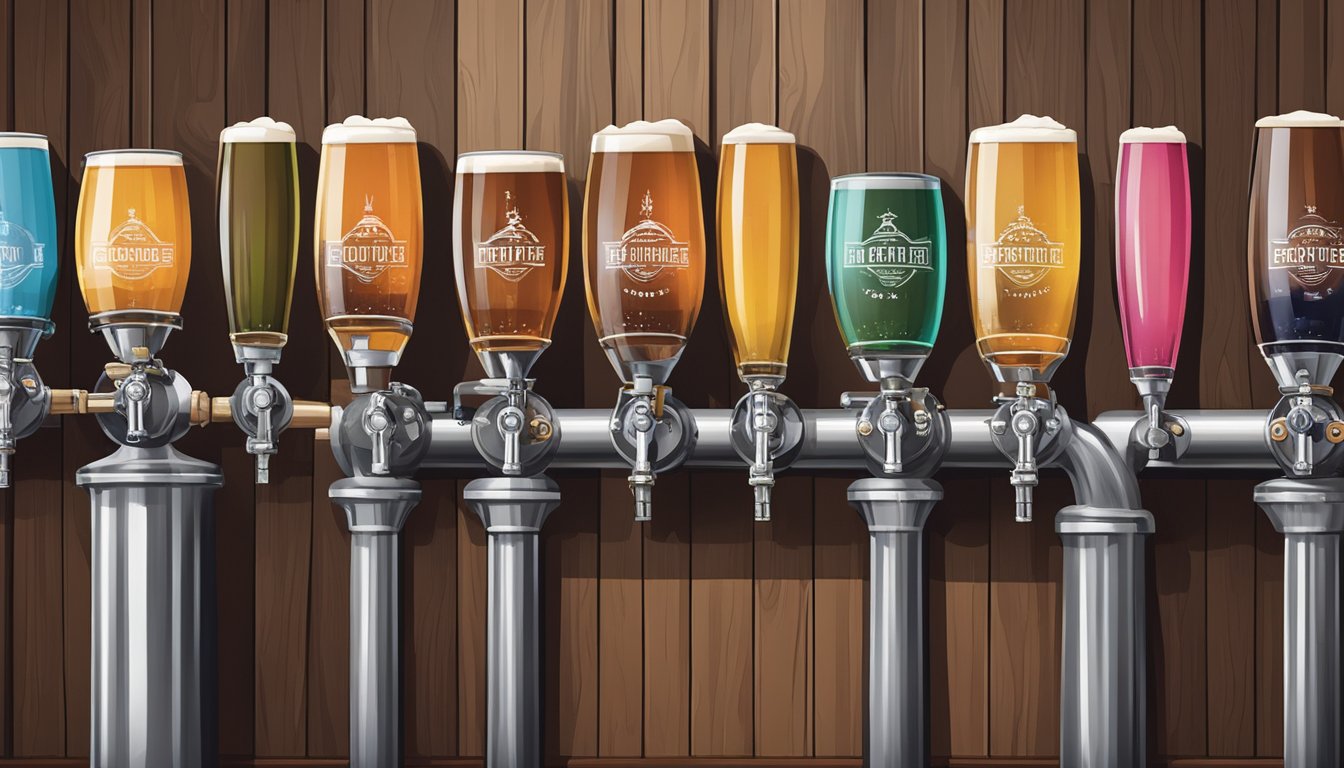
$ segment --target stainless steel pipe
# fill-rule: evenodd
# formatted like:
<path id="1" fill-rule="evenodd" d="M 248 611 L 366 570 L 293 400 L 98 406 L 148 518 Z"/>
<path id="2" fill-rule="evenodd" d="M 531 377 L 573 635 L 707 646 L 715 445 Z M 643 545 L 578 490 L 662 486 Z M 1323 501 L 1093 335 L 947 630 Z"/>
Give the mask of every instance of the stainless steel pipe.
<path id="1" fill-rule="evenodd" d="M 351 537 L 350 608 L 350 768 L 382 768 L 401 764 L 401 731 L 399 608 L 399 534 L 411 510 L 421 497 L 420 485 L 412 480 L 383 477 L 356 477 L 334 481 L 329 490 L 330 499 L 345 510 Z"/>
<path id="2" fill-rule="evenodd" d="M 487 714 L 485 765 L 489 768 L 540 768 L 544 759 L 542 753 L 540 621 L 541 588 L 540 579 L 540 531 L 549 515 L 560 502 L 559 485 L 545 476 L 476 479 L 465 485 L 464 498 L 482 520 L 488 535 Z"/>
<path id="3" fill-rule="evenodd" d="M 223 484 L 219 467 L 184 456 L 170 446 L 155 448 L 122 447 L 110 456 L 79 469 L 75 481 L 90 492 L 92 519 L 92 611 L 90 764 L 96 768 L 209 767 L 217 762 L 216 599 L 213 492 Z"/>
<path id="4" fill-rule="evenodd" d="M 1284 592 L 1284 768 L 1309 768 L 1340 765 L 1344 755 L 1341 745 L 1340 588 L 1341 534 L 1344 530 L 1344 478 L 1293 480 L 1283 478 L 1262 483 L 1255 489 L 1255 501 L 1264 509 L 1278 531 L 1285 534 Z"/>

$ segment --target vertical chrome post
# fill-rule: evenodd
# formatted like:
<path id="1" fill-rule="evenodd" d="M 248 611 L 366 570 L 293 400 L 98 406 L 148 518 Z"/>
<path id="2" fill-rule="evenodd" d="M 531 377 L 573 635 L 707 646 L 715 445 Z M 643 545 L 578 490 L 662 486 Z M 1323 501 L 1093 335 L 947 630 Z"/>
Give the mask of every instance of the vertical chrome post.
<path id="1" fill-rule="evenodd" d="M 1284 768 L 1339 765 L 1344 756 L 1341 746 L 1340 587 L 1341 534 L 1344 530 L 1344 478 L 1304 479 L 1281 478 L 1257 485 L 1254 496 L 1280 533 L 1285 534 L 1284 597 Z"/>
<path id="2" fill-rule="evenodd" d="M 870 581 L 867 692 L 864 738 L 865 766 L 926 766 L 924 674 L 925 669 L 922 530 L 934 504 L 944 496 L 941 486 L 933 480 L 916 478 L 865 478 L 850 484 L 847 497 L 867 523 L 870 536 Z"/>
<path id="3" fill-rule="evenodd" d="M 217 764 L 216 612 L 213 492 L 223 484 L 218 466 L 184 456 L 170 446 L 149 448 L 123 447 L 112 455 L 79 469 L 75 481 L 91 495 L 92 529 L 91 576 L 92 599 L 90 764 L 96 768 L 146 768 L 163 765 L 196 768 Z"/>
<path id="4" fill-rule="evenodd" d="M 401 764 L 401 732 L 399 632 L 399 534 L 410 512 L 422 495 L 417 482 L 402 478 L 360 476 L 338 480 L 330 486 L 330 499 L 345 510 L 351 535 L 350 628 L 350 768 L 382 768 Z"/>
<path id="5" fill-rule="evenodd" d="M 1061 682 L 1061 764 L 1089 768 L 1141 768 L 1146 761 L 1145 720 L 1146 705 L 1144 536 L 1154 531 L 1153 516 L 1144 510 L 1104 508 L 1082 505 L 1064 508 L 1056 517 L 1056 529 L 1064 544 L 1063 652 Z"/>
<path id="6" fill-rule="evenodd" d="M 540 657 L 540 593 L 539 534 L 544 522 L 560 501 L 559 485 L 543 474 L 531 477 L 484 478 L 471 481 L 464 490 L 464 497 L 484 523 L 488 534 L 487 709 L 487 731 L 484 762 L 487 768 L 539 768 L 542 764 L 542 745 Z"/>

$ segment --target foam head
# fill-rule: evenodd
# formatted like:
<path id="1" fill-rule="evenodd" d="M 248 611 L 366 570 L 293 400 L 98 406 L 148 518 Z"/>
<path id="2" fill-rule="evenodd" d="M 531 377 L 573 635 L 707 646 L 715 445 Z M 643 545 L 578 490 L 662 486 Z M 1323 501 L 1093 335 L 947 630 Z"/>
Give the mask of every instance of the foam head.
<path id="1" fill-rule="evenodd" d="M 331 145 L 366 143 L 416 143 L 416 131 L 405 117 L 377 118 L 368 118 L 357 114 L 346 118 L 343 122 L 327 126 L 323 131 L 322 144 Z"/>
<path id="2" fill-rule="evenodd" d="M 794 135 L 775 126 L 758 123 L 749 123 L 736 127 L 723 136 L 722 144 L 796 144 L 796 139 Z"/>
<path id="3" fill-rule="evenodd" d="M 1183 132 L 1174 126 L 1166 126 L 1164 127 L 1136 127 L 1128 129 L 1121 134 L 1119 140 L 1120 144 L 1174 143 L 1185 144 L 1187 140 Z"/>
<path id="4" fill-rule="evenodd" d="M 694 152 L 694 136 L 690 128 L 677 119 L 666 119 L 655 122 L 635 121 L 620 127 L 610 125 L 594 134 L 591 149 L 593 153 L 666 152 Z"/>
<path id="5" fill-rule="evenodd" d="M 1344 121 L 1333 115 L 1302 110 L 1294 112 L 1260 118 L 1254 125 L 1258 128 L 1336 128 L 1344 126 Z"/>
<path id="6" fill-rule="evenodd" d="M 460 174 L 492 173 L 564 173 L 564 157 L 556 152 L 521 151 L 484 151 L 464 153 L 458 156 L 455 171 Z"/>
<path id="7" fill-rule="evenodd" d="M 1050 117 L 1024 114 L 1012 122 L 978 128 L 973 131 L 969 138 L 970 143 L 1077 143 L 1076 132 Z"/>
<path id="8" fill-rule="evenodd" d="M 220 143 L 296 143 L 295 130 L 287 123 L 277 121 L 267 116 L 260 116 L 250 121 L 237 123 L 222 130 L 220 134 Z"/>

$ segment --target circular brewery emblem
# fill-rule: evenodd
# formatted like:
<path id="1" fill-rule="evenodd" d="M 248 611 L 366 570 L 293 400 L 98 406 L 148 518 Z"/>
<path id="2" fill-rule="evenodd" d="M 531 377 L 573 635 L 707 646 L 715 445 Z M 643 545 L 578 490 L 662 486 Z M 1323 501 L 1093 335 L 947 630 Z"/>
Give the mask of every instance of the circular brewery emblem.
<path id="1" fill-rule="evenodd" d="M 127 210 L 127 219 L 108 233 L 106 240 L 94 243 L 92 250 L 94 270 L 108 270 L 115 276 L 130 280 L 144 279 L 159 269 L 172 267 L 175 263 L 175 244 L 161 240 L 148 225 L 137 217 L 137 210 L 132 208 Z"/>
<path id="2" fill-rule="evenodd" d="M 374 202 L 372 196 L 365 196 L 364 215 L 338 242 L 325 242 L 326 265 L 346 269 L 363 283 L 371 283 L 389 269 L 405 268 L 407 264 L 407 241 L 397 239 L 393 232 L 374 211 Z"/>
<path id="3" fill-rule="evenodd" d="M 646 283 L 655 279 L 666 269 L 683 269 L 690 265 L 690 250 L 688 242 L 677 240 L 670 228 L 653 219 L 653 198 L 647 189 L 641 203 L 641 220 L 625 232 L 619 241 L 603 242 L 606 269 L 620 270 L 637 282 Z"/>
<path id="4" fill-rule="evenodd" d="M 5 215 L 4 210 L 0 208 L 0 288 L 9 289 L 17 286 L 36 270 L 41 269 L 44 263 L 44 244 L 37 241 L 27 229 L 14 222 L 9 221 Z"/>
<path id="5" fill-rule="evenodd" d="M 931 261 L 932 243 L 928 237 L 913 239 L 895 225 L 896 215 L 889 210 L 878 215 L 879 224 L 866 239 L 856 242 L 845 242 L 843 268 L 856 269 L 876 280 L 882 289 L 894 289 L 905 285 L 919 272 L 933 270 Z M 866 289 L 864 293 L 873 298 L 896 298 L 898 294 L 889 294 L 879 290 Z"/>
<path id="6" fill-rule="evenodd" d="M 1269 270 L 1285 270 L 1292 279 L 1307 289 L 1321 289 L 1326 281 L 1338 276 L 1340 269 L 1344 269 L 1344 245 L 1341 241 L 1341 230 L 1336 222 L 1328 220 L 1319 214 L 1315 205 L 1307 204 L 1304 213 L 1284 238 L 1272 239 L 1270 245 Z"/>
<path id="7" fill-rule="evenodd" d="M 981 247 L 980 267 L 994 269 L 1016 287 L 1025 289 L 1030 288 L 1042 280 L 1051 270 L 1064 266 L 1064 248 L 1062 244 L 1053 241 L 1026 216 L 1023 206 L 1018 206 L 1018 216 L 1001 231 L 996 241 Z"/>
<path id="8" fill-rule="evenodd" d="M 524 225 L 518 206 L 513 200 L 511 192 L 505 191 L 505 211 L 506 225 L 476 247 L 475 264 L 476 268 L 487 268 L 510 282 L 518 282 L 535 268 L 545 266 L 547 246 L 540 242 L 539 238 Z"/>

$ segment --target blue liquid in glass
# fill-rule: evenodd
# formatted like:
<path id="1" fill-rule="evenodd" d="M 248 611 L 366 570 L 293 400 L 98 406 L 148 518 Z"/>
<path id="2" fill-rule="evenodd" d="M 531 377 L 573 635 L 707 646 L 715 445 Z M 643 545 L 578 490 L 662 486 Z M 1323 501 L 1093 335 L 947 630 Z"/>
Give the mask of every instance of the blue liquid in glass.
<path id="1" fill-rule="evenodd" d="M 53 186 L 48 152 L 44 149 L 0 145 L 0 316 L 50 319 L 56 288 L 59 262 Z"/>

